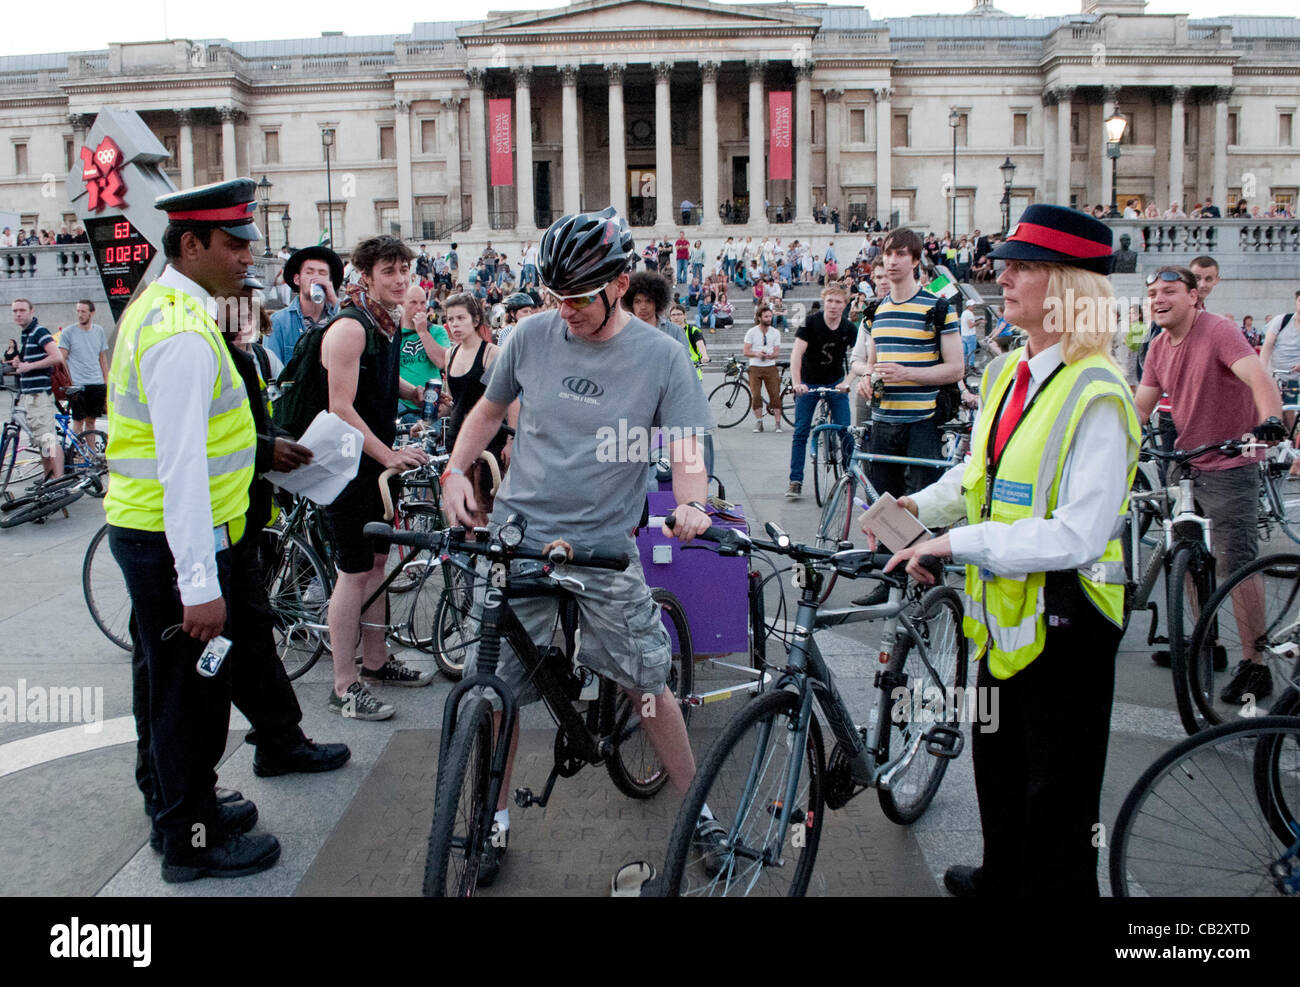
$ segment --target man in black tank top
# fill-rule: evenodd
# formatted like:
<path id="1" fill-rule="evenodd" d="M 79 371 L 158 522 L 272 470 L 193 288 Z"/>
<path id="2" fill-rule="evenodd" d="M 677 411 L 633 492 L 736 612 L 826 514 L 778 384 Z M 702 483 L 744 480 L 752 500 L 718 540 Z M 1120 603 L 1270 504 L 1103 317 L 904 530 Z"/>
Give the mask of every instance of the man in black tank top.
<path id="1" fill-rule="evenodd" d="M 382 235 L 357 244 L 350 261 L 361 276 L 360 292 L 351 293 L 352 301 L 331 324 L 322 343 L 321 358 L 328 388 L 330 410 L 363 434 L 362 454 L 357 475 L 324 512 L 339 575 L 330 601 L 328 619 L 333 650 L 334 684 L 326 706 L 346 717 L 374 720 L 391 718 L 396 708 L 373 697 L 367 685 L 425 686 L 432 680 L 432 672 L 420 673 L 388 657 L 383 628 L 385 617 L 382 598 L 362 613 L 361 607 L 383 580 L 388 551 L 363 535 L 364 524 L 384 518 L 377 477 L 387 468 L 410 469 L 428 459 L 419 448 L 392 449 L 399 397 L 418 403 L 423 400 L 422 389 L 401 380 L 399 372 L 400 349 L 393 312 L 402 304 L 408 286 L 412 252 L 398 239 Z M 359 652 L 364 660 L 359 682 L 354 660 Z"/>

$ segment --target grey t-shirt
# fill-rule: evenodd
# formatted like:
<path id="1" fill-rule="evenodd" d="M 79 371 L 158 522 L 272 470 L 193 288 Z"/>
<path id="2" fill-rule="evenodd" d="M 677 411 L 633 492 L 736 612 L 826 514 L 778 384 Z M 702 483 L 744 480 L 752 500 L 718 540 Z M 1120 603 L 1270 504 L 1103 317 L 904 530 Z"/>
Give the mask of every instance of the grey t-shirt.
<path id="1" fill-rule="evenodd" d="M 535 314 L 518 325 L 489 372 L 485 398 L 504 405 L 519 397 L 520 409 L 511 465 L 496 499 L 492 520 L 500 523 L 513 513 L 528 520 L 527 541 L 541 543 L 560 537 L 579 545 L 627 541 L 643 510 L 653 426 L 676 430 L 666 434 L 669 440 L 712 428 L 711 411 L 684 348 L 664 333 L 633 317 L 613 339 L 597 344 L 572 335 L 556 310 Z"/>
<path id="2" fill-rule="evenodd" d="M 95 322 L 89 329 L 83 330 L 75 323 L 62 329 L 59 346 L 68 352 L 67 364 L 73 385 L 101 385 L 106 384 L 98 355 L 108 350 L 105 329 Z"/>
<path id="3" fill-rule="evenodd" d="M 1286 315 L 1275 316 L 1265 331 L 1276 335 L 1270 370 L 1274 372 L 1290 374 L 1291 368 L 1300 362 L 1300 320 L 1293 315 L 1284 328 L 1281 327 Z"/>

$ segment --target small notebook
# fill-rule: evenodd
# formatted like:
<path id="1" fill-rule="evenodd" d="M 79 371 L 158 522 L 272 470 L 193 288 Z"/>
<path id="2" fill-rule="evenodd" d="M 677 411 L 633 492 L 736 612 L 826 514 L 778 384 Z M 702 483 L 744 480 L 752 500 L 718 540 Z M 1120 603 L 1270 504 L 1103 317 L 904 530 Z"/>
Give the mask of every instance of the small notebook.
<path id="1" fill-rule="evenodd" d="M 876 537 L 879 543 L 892 552 L 896 552 L 931 534 L 928 528 L 897 502 L 893 495 L 885 492 L 866 512 L 866 526 Z"/>

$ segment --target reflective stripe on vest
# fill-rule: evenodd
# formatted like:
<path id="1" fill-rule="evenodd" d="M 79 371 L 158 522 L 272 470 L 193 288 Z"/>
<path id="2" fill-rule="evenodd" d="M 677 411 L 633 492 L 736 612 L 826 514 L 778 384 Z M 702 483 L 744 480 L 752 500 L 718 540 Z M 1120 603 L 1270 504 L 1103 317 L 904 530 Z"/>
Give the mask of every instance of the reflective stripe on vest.
<path id="1" fill-rule="evenodd" d="M 104 508 L 110 524 L 144 530 L 163 530 L 163 488 L 159 478 L 153 419 L 140 379 L 140 363 L 147 350 L 180 332 L 194 332 L 210 346 L 217 360 L 217 370 L 208 404 L 205 448 L 212 524 L 240 523 L 247 510 L 256 454 L 256 437 L 249 396 L 212 317 L 191 296 L 155 283 L 125 312 L 120 325 L 110 373 L 108 410 L 110 434 L 107 456 L 111 481 Z"/>
<path id="2" fill-rule="evenodd" d="M 991 492 L 985 489 L 986 451 L 995 422 L 992 414 L 981 416 L 972 439 L 972 454 L 963 479 L 969 522 L 979 523 L 987 500 L 990 521 L 1009 524 L 1022 519 L 1050 517 L 1056 505 L 1065 460 L 1082 416 L 1093 401 L 1117 397 L 1123 404 L 1131 444 L 1127 480 L 1131 488 L 1140 438 L 1136 414 L 1129 391 L 1107 359 L 1096 355 L 1062 367 L 1055 382 L 1037 398 L 1005 449 Z M 962 625 L 981 653 L 987 650 L 992 674 L 1006 679 L 1027 666 L 1043 649 L 1046 631 L 1044 592 L 1046 573 L 1030 573 L 1022 579 L 1000 577 L 981 579 L 978 568 L 968 565 L 965 589 L 967 612 Z M 1081 588 L 1098 610 L 1118 626 L 1122 620 L 1124 569 L 1120 535 L 1128 499 L 1124 500 L 1101 557 L 1077 568 Z M 994 380 L 985 379 L 986 408 L 997 408 L 1015 376 L 1018 360 L 1007 360 Z"/>

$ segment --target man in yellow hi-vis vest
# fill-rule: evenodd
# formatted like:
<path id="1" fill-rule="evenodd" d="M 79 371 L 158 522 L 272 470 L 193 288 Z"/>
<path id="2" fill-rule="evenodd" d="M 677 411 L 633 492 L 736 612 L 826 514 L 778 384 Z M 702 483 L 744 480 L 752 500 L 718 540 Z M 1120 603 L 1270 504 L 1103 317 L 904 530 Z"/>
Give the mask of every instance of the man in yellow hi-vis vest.
<path id="1" fill-rule="evenodd" d="M 162 877 L 171 883 L 206 876 L 234 877 L 265 870 L 277 861 L 281 847 L 272 835 L 244 835 L 257 821 L 257 808 L 246 800 L 217 804 L 215 768 L 225 749 L 231 698 L 231 669 L 225 658 L 232 546 L 242 538 L 256 453 L 256 434 L 249 395 L 221 337 L 218 317 L 226 306 L 237 306 L 251 255 L 249 243 L 261 237 L 253 221 L 255 183 L 245 178 L 161 196 L 155 204 L 169 214 L 163 244 L 169 267 L 125 312 L 120 323 L 108 384 L 110 482 L 105 504 L 111 549 L 122 570 L 132 602 L 132 641 L 146 668 L 151 762 L 156 785 L 154 823 L 163 838 Z"/>
<path id="2" fill-rule="evenodd" d="M 1129 388 L 1107 353 L 1116 304 L 1109 282 L 1112 234 L 1107 226 L 1073 209 L 1038 204 L 1027 209 L 993 257 L 1007 262 L 1001 277 L 1008 321 L 1029 333 L 1028 345 L 985 374 L 970 459 L 931 486 L 899 501 L 930 527 L 966 520 L 969 524 L 910 547 L 894 556 L 920 582 L 934 581 L 918 562 L 920 556 L 950 557 L 966 565 L 964 630 L 980 662 L 976 688 L 997 691 L 998 722 L 971 726 L 977 791 L 984 839 L 983 866 L 949 868 L 944 884 L 956 896 L 1079 897 L 1098 895 L 1099 800 L 1107 746 L 1116 654 L 1122 634 L 1124 574 L 1120 538 L 1141 435 Z"/>

